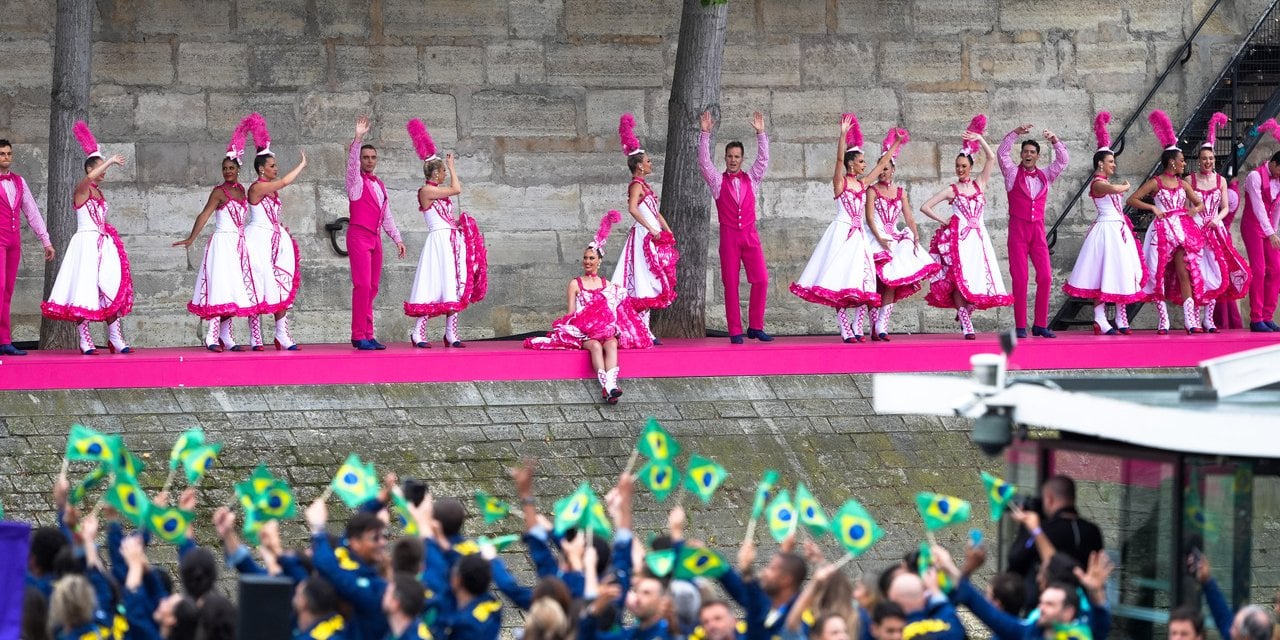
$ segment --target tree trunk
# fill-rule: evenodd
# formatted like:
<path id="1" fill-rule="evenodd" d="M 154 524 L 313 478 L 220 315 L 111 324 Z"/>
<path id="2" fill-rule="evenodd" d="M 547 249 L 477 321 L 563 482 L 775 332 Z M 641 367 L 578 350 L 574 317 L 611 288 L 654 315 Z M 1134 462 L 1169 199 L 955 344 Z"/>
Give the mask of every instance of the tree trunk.
<path id="1" fill-rule="evenodd" d="M 85 0 L 58 0 L 53 61 L 49 143 L 49 157 L 46 217 L 51 242 L 57 252 L 57 260 L 46 264 L 42 299 L 48 298 L 69 241 L 77 228 L 73 205 L 73 190 L 84 174 L 83 165 L 84 156 L 71 131 L 75 120 L 87 119 L 90 93 L 91 48 L 93 4 Z M 45 318 L 41 322 L 40 349 L 71 349 L 77 346 L 74 324 Z"/>
<path id="2" fill-rule="evenodd" d="M 704 7 L 701 0 L 684 0 L 669 108 L 661 204 L 662 213 L 672 227 L 681 255 L 677 273 L 677 298 L 670 307 L 655 312 L 652 319 L 655 333 L 661 336 L 696 338 L 705 336 L 707 257 L 711 233 L 708 189 L 698 169 L 697 147 L 700 113 L 709 110 L 718 118 L 722 66 L 726 33 L 727 9 L 724 5 Z"/>

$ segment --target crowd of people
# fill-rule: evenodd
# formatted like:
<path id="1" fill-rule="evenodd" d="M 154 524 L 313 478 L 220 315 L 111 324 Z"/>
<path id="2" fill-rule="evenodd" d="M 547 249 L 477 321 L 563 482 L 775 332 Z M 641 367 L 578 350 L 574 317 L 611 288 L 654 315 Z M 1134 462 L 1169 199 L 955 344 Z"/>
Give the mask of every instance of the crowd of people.
<path id="1" fill-rule="evenodd" d="M 1112 619 L 1108 580 L 1114 568 L 1100 530 L 1075 510 L 1075 482 L 1064 476 L 1051 477 L 1041 487 L 1039 504 L 1011 508 L 1021 532 L 1008 551 L 1008 572 L 983 576 L 989 586 L 981 589 L 972 578 L 983 566 L 988 552 L 980 541 L 971 541 L 957 562 L 944 547 L 932 541 L 873 575 L 851 575 L 845 560 L 830 562 L 815 541 L 792 534 L 765 560 L 750 533 L 737 550 L 735 562 L 714 571 L 660 569 L 649 557 L 668 549 L 679 559 L 707 544 L 687 536 L 688 520 L 679 499 L 667 515 L 665 528 L 645 542 L 632 523 L 635 477 L 625 471 L 603 501 L 609 519 L 602 530 L 588 524 L 562 531 L 537 508 L 534 465 L 528 462 L 510 472 L 524 530 L 520 537 L 537 579 L 523 584 L 499 556 L 495 540 L 467 536 L 467 510 L 462 500 L 424 495 L 406 498 L 395 475 L 385 476 L 379 493 L 356 509 L 338 534 L 331 533 L 326 493 L 302 513 L 311 539 L 299 548 L 284 547 L 278 519 L 257 528 L 256 554 L 240 536 L 236 512 L 224 506 L 213 511 L 212 526 L 221 544 L 218 553 L 196 545 L 191 528 L 178 542 L 178 579 L 152 560 L 147 534 L 127 531 L 115 509 L 99 507 L 87 512 L 70 505 L 65 475 L 53 487 L 59 526 L 38 528 L 31 534 L 21 640 L 152 639 L 182 640 L 235 638 L 242 616 L 218 587 L 219 559 L 240 574 L 281 576 L 293 584 L 292 610 L 265 612 L 292 621 L 294 639 L 335 640 L 427 639 L 492 640 L 521 619 L 516 635 L 530 640 L 651 639 L 731 640 L 785 638 L 885 640 L 960 639 L 972 632 L 998 638 L 1108 638 Z M 1274 613 L 1256 604 L 1233 613 L 1201 555 L 1192 567 L 1220 635 L 1233 640 L 1271 640 Z M 1184 640 L 1206 637 L 1201 604 L 1193 601 L 1170 611 L 1167 637 Z M 985 629 L 966 630 L 957 611 L 968 609 Z M 196 489 L 185 489 L 178 501 L 182 510 L 196 509 Z M 693 554 L 712 567 L 722 556 Z M 389 540 L 393 523 L 405 534 Z"/>

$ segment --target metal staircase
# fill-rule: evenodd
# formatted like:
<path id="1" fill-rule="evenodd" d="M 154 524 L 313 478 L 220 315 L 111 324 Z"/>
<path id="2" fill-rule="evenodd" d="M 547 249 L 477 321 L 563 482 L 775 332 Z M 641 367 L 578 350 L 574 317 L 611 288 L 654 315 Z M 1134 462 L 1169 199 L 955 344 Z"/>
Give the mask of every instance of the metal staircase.
<path id="1" fill-rule="evenodd" d="M 1179 131 L 1179 142 L 1191 168 L 1213 113 L 1221 111 L 1230 117 L 1229 129 L 1216 139 L 1217 170 L 1228 177 L 1238 175 L 1242 164 L 1259 141 L 1256 126 L 1280 113 L 1280 0 L 1276 0 L 1261 16 Z M 1127 134 L 1132 126 L 1146 115 L 1148 106 L 1172 72 L 1190 59 L 1195 39 L 1223 2 L 1218 0 L 1213 3 L 1140 104 L 1128 118 L 1119 133 L 1113 136 L 1113 148 L 1117 157 L 1123 153 Z M 1092 325 L 1092 301 L 1069 296 L 1050 321 L 1051 329 L 1061 330 Z M 1085 196 L 1093 178 L 1091 174 L 1063 209 L 1047 233 L 1047 242 L 1051 251 L 1057 243 L 1059 226 L 1080 206 L 1087 206 Z M 1151 222 L 1151 213 L 1127 207 L 1126 212 L 1140 238 Z M 1128 313 L 1131 321 L 1142 307 L 1141 303 L 1128 305 Z M 1145 179 L 1153 178 L 1160 168 L 1154 164 Z M 1146 180 L 1133 182 L 1135 188 Z"/>

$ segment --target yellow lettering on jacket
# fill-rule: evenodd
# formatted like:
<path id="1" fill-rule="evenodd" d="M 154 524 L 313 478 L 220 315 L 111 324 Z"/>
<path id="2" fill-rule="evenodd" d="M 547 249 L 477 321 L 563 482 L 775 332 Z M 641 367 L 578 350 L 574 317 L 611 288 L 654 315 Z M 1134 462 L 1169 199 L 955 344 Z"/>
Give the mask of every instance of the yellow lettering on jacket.
<path id="1" fill-rule="evenodd" d="M 903 631 L 903 640 L 911 640 L 914 638 L 926 636 L 932 633 L 938 633 L 948 631 L 952 628 L 946 621 L 935 619 L 927 619 L 907 624 Z"/>

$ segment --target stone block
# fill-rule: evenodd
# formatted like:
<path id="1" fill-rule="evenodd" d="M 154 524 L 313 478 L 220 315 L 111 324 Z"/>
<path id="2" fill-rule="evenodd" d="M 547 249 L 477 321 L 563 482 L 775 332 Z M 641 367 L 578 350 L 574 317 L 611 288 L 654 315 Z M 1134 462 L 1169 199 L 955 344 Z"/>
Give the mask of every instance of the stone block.
<path id="1" fill-rule="evenodd" d="M 510 0 L 508 13 L 509 19 L 509 30 L 511 37 L 520 38 L 536 38 L 546 36 L 555 36 L 558 32 L 558 25 L 559 19 L 563 12 L 563 0 Z"/>
<path id="2" fill-rule="evenodd" d="M 578 107 L 575 101 L 569 98 L 490 91 L 474 93 L 471 99 L 471 123 L 473 135 L 529 137 L 550 136 L 577 136 Z"/>
<path id="3" fill-rule="evenodd" d="M 827 0 L 795 0 L 784 3 L 771 3 L 767 2 L 762 5 L 762 21 L 767 27 L 769 33 L 780 34 L 827 34 Z"/>
<path id="4" fill-rule="evenodd" d="M 251 48 L 249 68 L 252 84 L 261 89 L 274 89 L 311 87 L 322 84 L 326 79 L 325 67 L 327 56 L 323 45 L 315 44 L 286 45 L 282 44 L 256 44 Z"/>
<path id="5" fill-rule="evenodd" d="M 167 42 L 95 42 L 93 46 L 93 55 L 92 82 L 97 83 L 112 83 L 124 85 L 161 86 L 172 84 L 175 77 L 175 69 L 173 57 L 173 46 Z"/>
<path id="6" fill-rule="evenodd" d="M 337 45 L 335 49 L 336 60 L 335 64 L 337 80 L 339 88 L 349 90 L 369 90 L 377 87 L 416 86 L 419 82 L 418 48 L 410 46 L 367 46 Z"/>
<path id="7" fill-rule="evenodd" d="M 938 35 L 955 35 L 965 33 L 989 34 L 997 20 L 997 12 L 1002 4 L 985 0 L 914 0 L 912 8 L 912 33 L 919 36 Z"/>
<path id="8" fill-rule="evenodd" d="M 501 249 L 488 254 L 490 265 L 547 265 L 560 262 L 557 235 L 556 231 L 526 231 L 520 232 L 495 231 L 486 233 L 486 245 Z M 479 221 L 483 225 L 488 221 Z"/>
<path id="9" fill-rule="evenodd" d="M 1020 0 L 1004 3 L 1000 7 L 999 26 L 1002 31 L 1017 31 L 1040 32 L 1055 30 L 1071 32 L 1092 29 L 1101 24 L 1119 24 L 1123 22 L 1122 9 L 1126 5 L 1098 0 L 1046 0 L 1038 2 Z"/>
<path id="10" fill-rule="evenodd" d="M 987 137 L 993 148 L 999 145 L 999 140 L 1007 129 L 1017 125 L 1008 125 L 1004 118 L 1016 119 L 1022 116 L 1015 116 L 1019 109 L 1009 112 L 1001 112 L 993 107 L 989 94 L 982 92 L 928 93 L 910 92 L 903 95 L 903 121 L 912 134 L 912 138 L 932 137 L 957 139 L 966 128 L 973 117 L 979 113 L 987 113 L 989 118 Z"/>
<path id="11" fill-rule="evenodd" d="M 306 138 L 337 142 L 341 141 L 343 165 L 345 169 L 346 146 L 353 137 L 355 119 L 360 115 L 371 114 L 373 107 L 371 94 L 366 92 L 338 93 L 317 92 L 301 94 L 298 98 L 300 109 L 302 133 Z"/>
<path id="12" fill-rule="evenodd" d="M 485 49 L 485 63 L 488 73 L 488 83 L 496 85 L 517 85 L 542 84 L 546 79 L 545 54 L 543 44 L 537 41 L 506 41 L 489 45 Z"/>
<path id="13" fill-rule="evenodd" d="M 623 36 L 656 38 L 675 35 L 678 30 L 682 3 L 678 0 L 655 0 L 649 3 L 640 4 L 615 0 L 563 0 L 563 13 L 566 32 L 571 37 Z"/>
<path id="14" fill-rule="evenodd" d="M 141 139 L 184 139 L 188 140 L 205 138 L 209 133 L 206 116 L 205 94 L 201 93 L 188 94 L 180 93 L 142 93 L 137 96 L 136 128 Z"/>
<path id="15" fill-rule="evenodd" d="M 249 48 L 246 44 L 225 43 L 181 42 L 178 47 L 177 80 L 180 85 L 224 89 L 242 87 L 249 82 Z"/>
<path id="16" fill-rule="evenodd" d="M 508 9 L 507 0 L 438 0 L 431 3 L 428 11 L 420 0 L 386 0 L 383 4 L 383 32 L 386 36 L 410 39 L 420 38 L 425 34 L 437 36 L 488 37 L 507 37 Z"/>
<path id="17" fill-rule="evenodd" d="M 601 136 L 616 148 L 619 122 L 623 113 L 632 113 L 636 121 L 635 133 L 640 140 L 642 145 L 646 145 L 650 139 L 665 135 L 665 130 L 656 135 L 651 135 L 645 114 L 645 93 L 641 90 L 601 90 L 588 90 L 586 96 L 586 111 L 588 134 Z"/>
<path id="18" fill-rule="evenodd" d="M 962 45 L 958 42 L 941 41 L 937 42 L 912 42 L 885 42 L 881 48 L 881 70 L 882 82 L 900 82 L 909 86 L 913 85 L 950 82 L 962 79 L 964 73 L 962 53 Z"/>
<path id="19" fill-rule="evenodd" d="M 885 0 L 871 4 L 861 0 L 837 0 L 837 33 L 847 33 L 867 37 L 873 34 L 902 34 L 909 33 L 909 21 L 912 2 L 908 0 Z"/>
<path id="20" fill-rule="evenodd" d="M 52 67 L 52 48 L 48 42 L 39 40 L 0 41 L 0 59 L 6 60 L 6 87 L 48 88 L 51 84 L 50 71 Z"/>
<path id="21" fill-rule="evenodd" d="M 270 2 L 261 2 L 237 3 L 237 31 L 242 34 L 264 36 L 279 40 L 282 34 L 297 36 L 303 35 L 306 31 L 309 11 L 307 0 L 274 0 Z"/>
<path id="22" fill-rule="evenodd" d="M 1122 43 L 1099 43 L 1077 49 L 1075 53 L 1075 65 L 1077 76 L 1087 81 L 1099 75 L 1117 76 L 1129 82 L 1141 82 L 1148 76 L 1149 46 L 1144 42 L 1124 42 Z"/>
<path id="23" fill-rule="evenodd" d="M 502 231 L 543 230 L 564 228 L 566 219 L 576 220 L 578 216 L 579 189 L 576 185 L 515 187 L 492 183 L 477 183 L 469 186 L 467 206 L 477 219 L 486 221 L 486 230 Z"/>
<path id="24" fill-rule="evenodd" d="M 134 139 L 137 107 L 137 94 L 135 90 L 113 85 L 96 85 L 91 89 L 90 108 L 92 129 L 99 140 L 126 139 Z"/>
<path id="25" fill-rule="evenodd" d="M 382 92 L 376 95 L 373 102 L 376 119 L 374 132 L 380 145 L 412 150 L 412 146 L 407 134 L 406 123 L 413 118 L 422 119 L 440 151 L 450 151 L 458 142 L 458 110 L 455 96 L 445 93 L 401 93 L 395 94 Z M 415 176 L 421 177 L 420 165 L 415 167 Z M 417 165 L 421 164 L 414 155 L 413 162 Z"/>
<path id="26" fill-rule="evenodd" d="M 22 0 L 1 0 L 0 9 L 5 17 L 5 34 L 10 37 L 16 34 L 30 34 L 42 37 L 51 37 L 54 28 L 56 13 L 56 3 L 33 3 Z"/>
<path id="27" fill-rule="evenodd" d="M 810 242 L 821 235 L 823 228 L 835 217 L 836 209 L 832 196 L 832 185 L 826 181 L 808 180 L 810 181 L 780 183 L 764 191 L 762 204 L 767 216 L 776 220 L 786 219 L 788 225 L 798 225 L 809 224 L 805 220 L 812 221 L 804 236 L 810 238 Z M 797 233 L 801 232 L 801 227 L 796 227 Z"/>
<path id="28" fill-rule="evenodd" d="M 948 170 L 950 170 L 952 155 L 951 146 L 945 146 L 940 151 L 938 143 L 918 140 L 914 140 L 902 149 L 896 164 L 895 180 L 900 181 L 937 180 L 940 174 L 940 156 L 945 158 Z M 914 202 L 916 207 L 923 202 L 908 197 Z M 868 165 L 873 161 L 868 157 Z"/>
<path id="29" fill-rule="evenodd" d="M 781 44 L 745 43 L 726 45 L 722 73 L 722 85 L 726 87 L 759 87 L 786 86 L 799 84 L 801 59 L 799 45 L 795 43 Z"/>
<path id="30" fill-rule="evenodd" d="M 207 38 L 222 38 L 229 31 L 232 8 L 232 0 L 211 0 L 207 2 L 192 3 L 148 2 L 146 8 L 136 12 L 135 25 L 138 35 L 174 35 L 184 39 Z M 248 9 L 241 8 L 240 20 L 244 20 L 243 12 Z"/>
<path id="31" fill-rule="evenodd" d="M 770 158 L 768 175 L 770 179 L 800 178 L 804 176 L 804 145 L 795 143 L 779 142 L 771 141 L 769 146 Z"/>
<path id="32" fill-rule="evenodd" d="M 345 0 L 317 0 L 315 8 L 320 37 L 347 37 L 356 38 L 369 36 L 370 31 L 370 20 L 371 6 L 365 3 L 352 3 Z"/>
<path id="33" fill-rule="evenodd" d="M 587 182 L 621 182 L 625 180 L 626 168 L 622 154 L 614 152 L 563 153 L 518 153 L 512 152 L 505 155 L 503 160 L 506 178 L 519 183 L 538 183 L 563 184 Z M 619 186 L 619 191 L 625 194 L 625 187 Z M 554 167 L 555 171 L 548 171 L 548 167 Z"/>
<path id="34" fill-rule="evenodd" d="M 833 36 L 827 38 L 801 41 L 799 60 L 803 85 L 809 87 L 865 87 L 879 84 L 876 73 L 877 43 L 850 36 Z"/>
<path id="35" fill-rule="evenodd" d="M 1094 112 L 1089 94 L 1084 89 L 1030 89 L 1002 88 L 996 90 L 990 99 L 990 113 L 1009 114 L 1020 121 L 1035 124 L 1037 133 L 1046 127 L 1065 136 L 1087 134 L 1091 129 Z M 991 138 L 997 141 L 999 133 L 994 133 Z M 1042 154 L 1046 162 L 1048 154 Z"/>
<path id="36" fill-rule="evenodd" d="M 482 86 L 486 83 L 485 66 L 485 51 L 483 47 L 475 46 L 424 46 L 420 56 L 420 76 L 425 84 L 444 84 Z"/>
<path id="37" fill-rule="evenodd" d="M 195 218 L 203 208 L 209 195 L 209 190 L 203 187 L 181 186 L 175 187 L 156 185 L 146 191 L 146 228 L 149 233 L 173 235 L 174 240 L 181 239 L 189 232 Z M 206 226 L 207 233 L 211 231 L 213 225 L 211 220 Z M 180 247 L 173 251 L 181 251 Z"/>
<path id="38" fill-rule="evenodd" d="M 653 87 L 662 86 L 666 71 L 663 61 L 661 46 L 652 45 L 631 45 L 621 49 L 613 45 L 593 44 L 572 45 L 552 44 L 546 48 L 547 81 L 551 84 L 576 86 L 620 88 L 629 87 Z"/>
<path id="39" fill-rule="evenodd" d="M 969 45 L 969 69 L 971 77 L 975 80 L 983 82 L 1040 85 L 1043 81 L 1047 51 L 1046 45 L 1038 42 L 1027 43 L 985 43 Z"/>
<path id="40" fill-rule="evenodd" d="M 1181 42 L 1184 30 L 1189 32 L 1188 24 L 1194 24 L 1204 14 L 1197 12 L 1193 17 L 1190 12 L 1192 3 L 1182 3 L 1173 5 L 1157 0 L 1133 0 L 1122 5 L 1128 18 L 1129 31 L 1134 34 L 1151 33 L 1167 36 L 1172 36 Z"/>
<path id="41" fill-rule="evenodd" d="M 219 139 L 228 138 L 241 119 L 253 112 L 259 112 L 267 122 L 272 139 L 276 141 L 297 140 L 301 137 L 301 127 L 296 97 L 292 92 L 275 94 L 268 93 L 237 94 L 221 92 L 211 92 L 208 97 L 207 121 L 210 130 L 217 133 Z M 252 162 L 248 161 L 242 172 L 245 179 L 252 175 Z M 255 142 L 250 138 L 246 152 L 247 159 L 254 149 Z"/>

